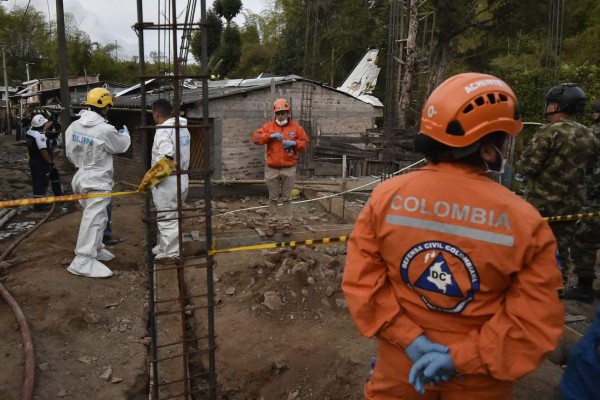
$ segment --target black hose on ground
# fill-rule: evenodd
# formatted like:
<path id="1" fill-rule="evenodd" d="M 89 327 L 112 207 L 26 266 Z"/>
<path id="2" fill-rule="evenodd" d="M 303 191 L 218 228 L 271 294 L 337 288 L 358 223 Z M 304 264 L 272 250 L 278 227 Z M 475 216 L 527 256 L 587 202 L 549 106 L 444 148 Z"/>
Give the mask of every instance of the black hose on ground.
<path id="1" fill-rule="evenodd" d="M 18 323 L 22 338 L 25 357 L 25 375 L 21 400 L 32 400 L 33 392 L 35 377 L 35 361 L 32 338 L 30 329 L 24 314 L 19 305 L 4 286 L 0 282 L 0 294 L 10 307 Z M 29 236 L 51 216 L 55 208 L 55 202 L 49 211 L 41 221 L 12 243 L 11 246 L 0 255 L 0 262 L 4 260 L 23 240 Z"/>

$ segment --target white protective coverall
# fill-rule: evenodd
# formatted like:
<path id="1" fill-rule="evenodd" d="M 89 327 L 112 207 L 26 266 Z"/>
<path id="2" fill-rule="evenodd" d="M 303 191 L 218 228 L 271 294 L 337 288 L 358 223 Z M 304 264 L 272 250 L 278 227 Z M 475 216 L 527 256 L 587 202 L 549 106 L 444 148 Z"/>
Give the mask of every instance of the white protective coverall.
<path id="1" fill-rule="evenodd" d="M 178 223 L 176 211 L 166 211 L 157 213 L 157 225 L 159 232 L 157 250 L 157 258 L 172 257 L 179 257 L 178 240 Z M 152 149 L 151 161 L 153 165 L 161 159 L 167 157 L 176 160 L 175 118 L 170 118 L 157 126 Z M 177 206 L 177 176 L 169 176 L 152 188 L 153 201 L 158 211 L 165 210 L 175 210 Z M 187 119 L 179 117 L 180 128 L 179 132 L 180 156 L 180 171 L 187 171 L 190 163 L 190 150 L 191 136 L 187 127 Z M 187 174 L 181 174 L 181 202 L 185 201 L 187 197 L 189 180 Z M 167 221 L 160 221 L 161 217 Z"/>
<path id="2" fill-rule="evenodd" d="M 85 110 L 80 113 L 81 117 L 70 125 L 65 134 L 66 148 L 67 157 L 78 169 L 72 180 L 72 189 L 75 194 L 102 193 L 112 192 L 113 187 L 113 154 L 123 153 L 129 148 L 131 140 L 128 132 L 118 132 L 115 127 L 107 123 L 104 117 L 93 111 Z M 100 261 L 111 261 L 115 256 L 104 248 L 102 241 L 103 235 L 108 219 L 106 206 L 110 203 L 110 197 L 97 198 L 80 200 L 83 211 L 75 252 L 76 256 L 67 270 L 73 274 L 91 277 L 111 277 L 113 272 Z"/>

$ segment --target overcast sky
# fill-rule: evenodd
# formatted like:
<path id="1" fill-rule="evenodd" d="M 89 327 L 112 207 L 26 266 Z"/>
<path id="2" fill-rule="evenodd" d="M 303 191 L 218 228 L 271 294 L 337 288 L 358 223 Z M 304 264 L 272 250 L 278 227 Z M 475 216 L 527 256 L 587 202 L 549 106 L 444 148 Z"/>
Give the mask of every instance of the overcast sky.
<path id="1" fill-rule="evenodd" d="M 102 44 L 115 43 L 119 46 L 118 58 L 136 56 L 138 55 L 138 48 L 137 37 L 131 26 L 137 22 L 137 0 L 63 0 L 64 11 L 73 14 L 80 25 L 80 30 L 87 32 L 91 40 Z M 56 10 L 55 0 L 7 0 L 0 3 L 8 12 L 15 6 L 24 7 L 28 4 L 46 15 L 50 15 L 50 20 L 55 20 Z M 158 5 L 164 6 L 165 0 L 143 0 L 144 21 L 158 23 L 159 15 Z M 158 47 L 158 41 L 155 31 L 146 30 L 144 34 L 145 48 L 144 52 L 147 57 L 151 51 L 156 51 Z M 243 8 L 259 14 L 265 6 L 265 0 L 242 0 Z M 183 13 L 181 18 L 185 18 L 184 8 L 189 0 L 177 0 L 177 6 L 178 14 Z M 197 21 L 200 17 L 200 0 L 198 0 L 196 8 Z M 207 9 L 212 6 L 213 0 L 206 0 Z M 234 20 L 241 25 L 244 17 L 239 17 Z M 169 5 L 172 0 L 166 0 Z M 164 22 L 162 16 L 160 22 Z"/>

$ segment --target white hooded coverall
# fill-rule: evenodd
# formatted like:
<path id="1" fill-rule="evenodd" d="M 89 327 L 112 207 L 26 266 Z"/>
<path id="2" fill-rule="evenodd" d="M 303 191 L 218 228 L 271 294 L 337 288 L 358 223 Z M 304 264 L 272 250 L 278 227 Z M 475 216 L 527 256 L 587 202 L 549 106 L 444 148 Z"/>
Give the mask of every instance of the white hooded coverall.
<path id="1" fill-rule="evenodd" d="M 178 241 L 178 230 L 179 222 L 177 218 L 177 194 L 177 176 L 169 176 L 152 188 L 153 201 L 157 210 L 157 226 L 159 231 L 158 244 L 158 252 L 170 257 L 179 256 Z M 151 161 L 153 165 L 161 159 L 167 157 L 177 161 L 176 156 L 175 118 L 169 118 L 157 127 L 152 148 Z M 190 150 L 191 136 L 187 127 L 187 119 L 179 117 L 180 128 L 179 133 L 180 154 L 181 158 L 179 162 L 181 171 L 187 171 L 190 163 Z M 187 197 L 189 180 L 187 174 L 181 174 L 181 203 L 185 201 Z M 159 219 L 168 219 L 163 222 Z M 161 212 L 161 210 L 172 210 Z"/>
<path id="2" fill-rule="evenodd" d="M 102 193 L 112 192 L 113 187 L 113 154 L 118 154 L 127 151 L 131 142 L 128 132 L 118 132 L 115 127 L 107 123 L 104 117 L 93 111 L 85 110 L 80 113 L 81 117 L 70 125 L 65 134 L 66 148 L 67 157 L 78 169 L 72 180 L 72 189 L 75 194 Z M 108 218 L 106 206 L 110 203 L 110 197 L 97 198 L 80 200 L 83 211 L 75 252 L 76 256 L 67 270 L 73 274 L 91 277 L 111 277 L 113 272 L 100 261 L 111 261 L 115 256 L 104 248 L 102 241 L 103 234 Z"/>

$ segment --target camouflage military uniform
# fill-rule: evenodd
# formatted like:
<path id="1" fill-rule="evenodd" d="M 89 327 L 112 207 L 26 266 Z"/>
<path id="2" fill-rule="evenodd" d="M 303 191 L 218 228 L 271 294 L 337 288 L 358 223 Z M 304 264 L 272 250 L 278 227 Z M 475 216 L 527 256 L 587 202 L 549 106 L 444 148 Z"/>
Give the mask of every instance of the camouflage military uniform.
<path id="1" fill-rule="evenodd" d="M 600 148 L 600 144 L 588 128 L 572 120 L 561 120 L 543 126 L 535 133 L 530 143 L 524 150 L 516 166 L 516 172 L 525 177 L 525 198 L 545 217 L 577 213 L 581 211 L 585 196 L 585 177 L 595 162 L 595 157 Z M 563 276 L 566 280 L 569 264 L 569 250 L 573 245 L 576 227 L 574 221 L 567 222 L 553 222 L 551 226 L 558 243 L 560 261 L 563 267 Z"/>
<path id="2" fill-rule="evenodd" d="M 595 278 L 595 273 L 596 257 L 597 251 L 600 247 L 600 217 L 595 217 L 591 219 L 584 219 L 577 221 L 576 239 L 572 253 L 572 257 L 575 265 L 574 272 L 578 277 L 584 277 Z M 586 197 L 582 213 L 600 212 L 600 153 L 597 153 L 596 164 L 592 173 L 586 176 Z M 590 127 L 596 137 L 600 142 L 600 123 Z"/>

